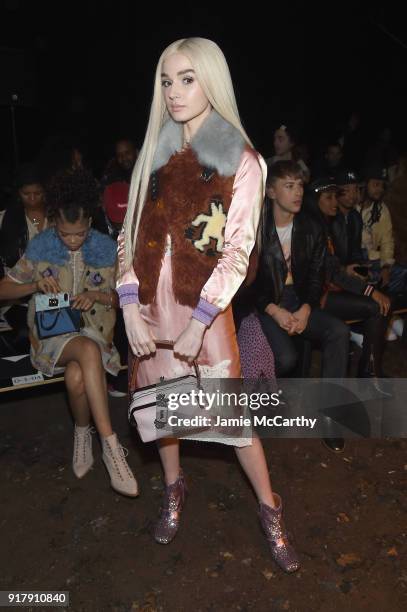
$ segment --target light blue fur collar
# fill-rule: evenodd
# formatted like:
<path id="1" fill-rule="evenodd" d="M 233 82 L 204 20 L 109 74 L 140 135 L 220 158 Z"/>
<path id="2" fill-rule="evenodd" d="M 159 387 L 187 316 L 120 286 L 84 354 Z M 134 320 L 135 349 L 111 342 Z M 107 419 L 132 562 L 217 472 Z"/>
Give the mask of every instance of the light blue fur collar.
<path id="1" fill-rule="evenodd" d="M 219 115 L 217 111 L 213 110 L 192 139 L 190 145 L 203 167 L 213 168 L 222 176 L 232 176 L 236 173 L 246 142 L 240 132 L 233 126 Z M 156 171 L 165 165 L 173 154 L 182 150 L 183 144 L 183 125 L 174 121 L 170 118 L 161 128 L 158 143 L 153 162 L 152 171 Z"/>
<path id="2" fill-rule="evenodd" d="M 69 259 L 69 250 L 60 239 L 57 234 L 55 228 L 50 228 L 41 232 L 30 241 L 27 247 L 25 254 L 27 258 L 33 261 L 44 261 L 58 265 L 64 265 Z M 95 230 L 91 229 L 84 244 L 81 249 L 83 258 L 85 264 L 94 268 L 100 268 L 114 266 L 116 259 L 116 244 L 110 237 Z"/>

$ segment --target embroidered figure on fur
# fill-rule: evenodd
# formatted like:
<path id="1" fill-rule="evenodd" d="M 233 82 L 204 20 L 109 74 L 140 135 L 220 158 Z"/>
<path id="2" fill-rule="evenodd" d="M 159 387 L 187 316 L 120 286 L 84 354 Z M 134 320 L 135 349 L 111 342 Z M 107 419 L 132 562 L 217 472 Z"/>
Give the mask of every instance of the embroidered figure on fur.
<path id="1" fill-rule="evenodd" d="M 211 213 L 210 215 L 201 213 L 192 221 L 192 225 L 195 227 L 205 223 L 200 240 L 193 240 L 194 247 L 203 252 L 205 251 L 205 246 L 210 244 L 211 239 L 216 239 L 216 251 L 221 252 L 223 247 L 224 241 L 223 233 L 226 222 L 226 215 L 223 210 L 223 203 L 218 200 L 213 200 L 210 207 Z M 206 253 L 211 255 L 211 250 Z"/>

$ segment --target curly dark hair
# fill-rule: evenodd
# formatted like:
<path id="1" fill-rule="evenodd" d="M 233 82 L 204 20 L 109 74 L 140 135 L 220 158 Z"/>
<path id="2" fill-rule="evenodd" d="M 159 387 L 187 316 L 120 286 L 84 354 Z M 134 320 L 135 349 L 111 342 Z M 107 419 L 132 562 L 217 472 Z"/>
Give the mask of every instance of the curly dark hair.
<path id="1" fill-rule="evenodd" d="M 96 181 L 89 171 L 83 169 L 72 172 L 67 172 L 58 174 L 51 179 L 47 186 L 47 200 L 49 207 L 49 216 L 53 219 L 59 216 L 63 216 L 66 221 L 73 223 L 83 218 L 88 219 L 92 217 L 99 203 L 99 189 Z"/>

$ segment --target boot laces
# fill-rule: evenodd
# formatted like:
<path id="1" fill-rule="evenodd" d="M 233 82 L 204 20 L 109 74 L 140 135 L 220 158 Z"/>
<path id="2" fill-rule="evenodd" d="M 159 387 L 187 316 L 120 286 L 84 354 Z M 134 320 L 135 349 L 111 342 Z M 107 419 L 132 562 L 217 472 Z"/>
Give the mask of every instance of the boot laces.
<path id="1" fill-rule="evenodd" d="M 118 444 L 115 450 L 117 451 L 117 455 L 121 466 L 124 468 L 127 473 L 128 477 L 134 478 L 133 474 L 128 465 L 126 458 L 127 457 L 129 453 L 128 449 L 124 447 L 119 443 Z M 120 467 L 118 463 L 114 459 L 114 454 L 113 452 L 113 457 L 114 463 L 120 475 Z"/>
<path id="2" fill-rule="evenodd" d="M 89 444 L 91 437 L 96 431 L 94 427 L 90 426 L 84 432 L 80 434 L 78 429 L 79 428 L 75 427 L 75 439 L 76 443 L 75 448 L 75 460 L 78 461 L 78 455 L 82 453 L 82 458 L 85 463 L 86 459 L 86 452 L 88 447 L 87 443 Z"/>

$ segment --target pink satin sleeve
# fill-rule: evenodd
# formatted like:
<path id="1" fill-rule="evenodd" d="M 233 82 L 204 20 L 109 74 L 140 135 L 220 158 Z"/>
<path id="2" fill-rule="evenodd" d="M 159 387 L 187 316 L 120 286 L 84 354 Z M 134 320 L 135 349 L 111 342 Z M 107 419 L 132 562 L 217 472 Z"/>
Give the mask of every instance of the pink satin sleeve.
<path id="1" fill-rule="evenodd" d="M 126 270 L 124 262 L 125 262 L 125 253 L 124 232 L 120 232 L 117 240 L 118 250 L 117 248 L 118 258 L 118 270 L 116 282 L 116 289 L 119 296 L 120 304 L 121 307 L 130 303 L 139 303 L 138 292 L 139 282 L 134 270 L 133 265 L 130 269 Z"/>
<path id="2" fill-rule="evenodd" d="M 208 325 L 217 314 L 228 306 L 247 274 L 250 254 L 255 244 L 261 211 L 263 205 L 267 170 L 265 163 L 261 156 L 253 150 L 245 150 L 235 177 L 232 200 L 228 213 L 225 228 L 223 252 L 215 268 L 202 290 L 199 303 L 192 316 Z"/>

